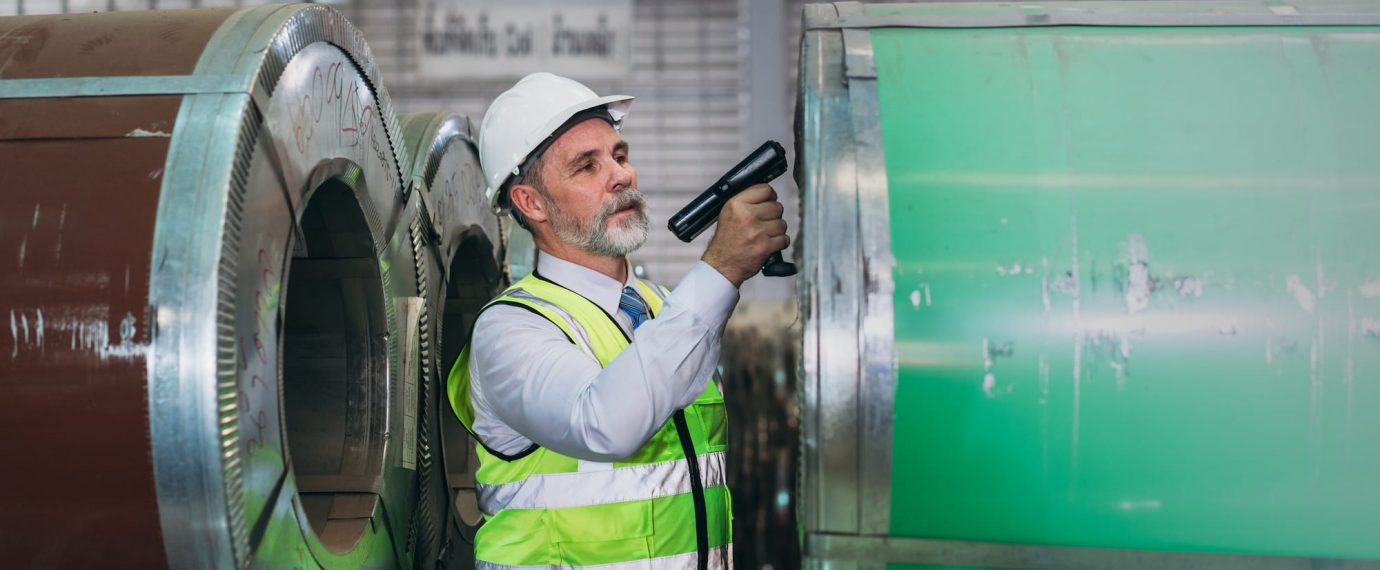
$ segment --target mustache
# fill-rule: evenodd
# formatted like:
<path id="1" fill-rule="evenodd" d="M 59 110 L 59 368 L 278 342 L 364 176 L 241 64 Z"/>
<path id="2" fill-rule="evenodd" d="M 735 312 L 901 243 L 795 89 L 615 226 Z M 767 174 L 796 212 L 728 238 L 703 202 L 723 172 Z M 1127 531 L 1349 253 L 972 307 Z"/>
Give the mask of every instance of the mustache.
<path id="1" fill-rule="evenodd" d="M 645 194 L 635 188 L 629 188 L 617 194 L 602 207 L 599 213 L 599 218 L 601 221 L 619 211 L 632 207 L 640 211 L 645 210 L 646 203 Z"/>

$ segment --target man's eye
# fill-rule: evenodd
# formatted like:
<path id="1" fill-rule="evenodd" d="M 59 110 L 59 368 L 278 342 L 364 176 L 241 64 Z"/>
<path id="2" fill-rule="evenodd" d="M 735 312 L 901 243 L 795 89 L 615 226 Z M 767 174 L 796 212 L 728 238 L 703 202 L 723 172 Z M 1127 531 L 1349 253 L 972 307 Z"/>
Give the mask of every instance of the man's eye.
<path id="1" fill-rule="evenodd" d="M 593 163 L 589 162 L 585 162 L 579 167 L 578 171 L 582 172 L 591 171 L 593 168 Z"/>
<path id="2" fill-rule="evenodd" d="M 627 156 L 618 156 L 617 155 L 616 160 L 619 164 L 625 164 L 629 161 Z"/>

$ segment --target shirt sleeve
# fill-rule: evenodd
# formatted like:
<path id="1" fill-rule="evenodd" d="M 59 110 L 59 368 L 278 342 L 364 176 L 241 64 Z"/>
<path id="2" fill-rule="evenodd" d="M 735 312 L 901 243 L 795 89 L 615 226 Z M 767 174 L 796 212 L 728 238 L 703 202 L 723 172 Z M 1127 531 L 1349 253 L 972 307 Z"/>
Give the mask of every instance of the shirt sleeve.
<path id="1" fill-rule="evenodd" d="M 565 455 L 592 461 L 613 461 L 632 455 L 678 410 L 692 403 L 701 394 L 719 359 L 721 338 L 728 318 L 738 300 L 738 290 L 713 268 L 699 261 L 666 300 L 659 314 L 634 331 L 631 344 L 603 369 L 592 356 L 570 341 L 558 327 L 539 315 L 517 307 L 498 305 L 486 310 L 477 321 L 472 342 L 471 372 L 476 431 L 488 447 L 501 453 L 515 453 L 534 443 Z"/>

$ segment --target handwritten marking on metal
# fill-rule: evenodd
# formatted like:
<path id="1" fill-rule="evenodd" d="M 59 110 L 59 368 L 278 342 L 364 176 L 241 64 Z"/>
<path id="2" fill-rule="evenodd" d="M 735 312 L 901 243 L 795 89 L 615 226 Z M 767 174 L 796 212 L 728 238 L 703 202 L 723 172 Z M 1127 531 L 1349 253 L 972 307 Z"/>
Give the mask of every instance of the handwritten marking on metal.
<path id="1" fill-rule="evenodd" d="M 238 396 L 241 417 L 248 420 L 242 422 L 242 447 L 249 459 L 266 446 L 265 432 L 271 419 L 267 409 L 255 409 L 254 402 L 272 401 L 274 394 L 269 393 L 273 388 L 263 378 L 271 363 L 265 345 L 264 338 L 273 339 L 277 337 L 274 328 L 280 282 L 275 267 L 271 262 L 278 257 L 261 247 L 256 254 L 257 264 L 255 268 L 258 274 L 253 297 L 254 318 L 253 327 L 242 334 L 238 344 L 238 368 L 241 378 L 248 377 L 248 382 L 240 381 Z"/>

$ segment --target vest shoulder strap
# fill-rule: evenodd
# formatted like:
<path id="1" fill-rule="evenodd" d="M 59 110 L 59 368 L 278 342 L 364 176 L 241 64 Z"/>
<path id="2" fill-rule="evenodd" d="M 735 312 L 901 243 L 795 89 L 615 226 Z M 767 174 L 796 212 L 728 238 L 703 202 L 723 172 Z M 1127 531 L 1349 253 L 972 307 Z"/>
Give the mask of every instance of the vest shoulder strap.
<path id="1" fill-rule="evenodd" d="M 648 307 L 653 317 L 657 316 L 660 312 L 665 302 L 665 298 L 671 293 L 667 289 L 657 284 L 641 279 L 635 279 L 636 283 L 644 300 L 648 305 Z"/>

